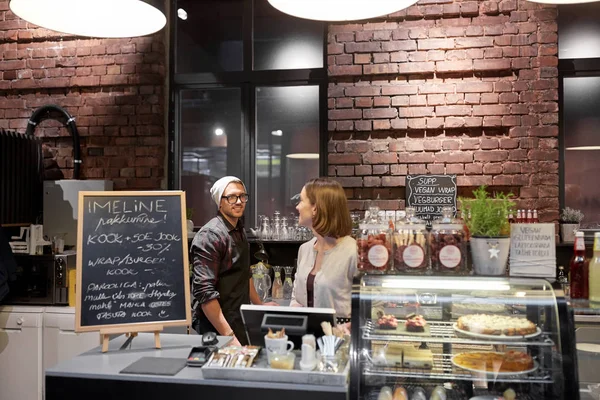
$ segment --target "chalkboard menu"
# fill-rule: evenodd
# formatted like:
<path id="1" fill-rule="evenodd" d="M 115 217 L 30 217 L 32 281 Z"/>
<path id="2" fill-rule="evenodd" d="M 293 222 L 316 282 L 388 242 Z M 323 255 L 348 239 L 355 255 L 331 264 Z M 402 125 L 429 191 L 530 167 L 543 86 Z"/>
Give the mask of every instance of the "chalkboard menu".
<path id="1" fill-rule="evenodd" d="M 415 208 L 417 217 L 430 222 L 442 215 L 442 207 L 448 206 L 453 208 L 456 213 L 456 202 L 457 192 L 456 175 L 406 175 L 406 206 Z"/>
<path id="2" fill-rule="evenodd" d="M 185 225 L 185 203 L 182 191 L 156 191 L 152 192 L 80 192 L 79 197 L 76 304 L 76 331 L 90 331 L 123 327 L 123 332 L 135 331 L 142 325 L 187 325 L 191 323 L 188 255 Z"/>

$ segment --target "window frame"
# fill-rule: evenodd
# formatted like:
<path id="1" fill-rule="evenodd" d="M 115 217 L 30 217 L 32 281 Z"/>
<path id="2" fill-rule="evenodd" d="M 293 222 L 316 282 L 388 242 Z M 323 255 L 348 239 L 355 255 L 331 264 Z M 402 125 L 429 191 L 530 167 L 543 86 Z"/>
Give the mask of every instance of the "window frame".
<path id="1" fill-rule="evenodd" d="M 558 139 L 559 151 L 559 204 L 560 210 L 565 209 L 565 187 L 566 183 L 565 178 L 565 138 L 566 132 L 564 112 L 564 79 L 578 77 L 600 77 L 600 58 L 563 59 L 558 60 L 558 92 L 559 100 L 558 104 L 559 120 L 559 135 Z"/>
<path id="2" fill-rule="evenodd" d="M 169 62 L 168 91 L 169 95 L 167 165 L 167 186 L 169 190 L 181 190 L 181 162 L 180 118 L 181 112 L 180 95 L 182 91 L 192 89 L 207 89 L 223 87 L 240 87 L 242 92 L 241 106 L 243 115 L 242 132 L 242 174 L 241 178 L 247 185 L 251 195 L 246 212 L 246 221 L 256 221 L 255 175 L 256 171 L 256 88 L 262 86 L 294 86 L 311 85 L 319 87 L 319 176 L 326 176 L 328 168 L 328 145 L 327 95 L 328 85 L 327 62 L 327 39 L 328 27 L 326 23 L 322 22 L 323 36 L 322 52 L 323 58 L 323 68 L 316 68 L 277 70 L 253 70 L 253 46 L 254 2 L 259 0 L 243 0 L 243 23 L 243 71 L 228 71 L 216 73 L 200 73 L 176 74 L 177 29 L 178 17 L 176 12 L 178 0 L 171 0 L 169 18 Z M 252 222 L 245 225 L 252 226 Z"/>

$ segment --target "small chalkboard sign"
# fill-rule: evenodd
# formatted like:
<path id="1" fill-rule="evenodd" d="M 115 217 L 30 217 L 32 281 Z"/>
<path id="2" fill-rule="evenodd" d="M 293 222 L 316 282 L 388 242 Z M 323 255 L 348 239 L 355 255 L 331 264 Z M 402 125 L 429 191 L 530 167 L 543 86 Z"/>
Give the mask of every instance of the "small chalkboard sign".
<path id="1" fill-rule="evenodd" d="M 96 331 L 113 333 L 124 332 L 161 331 L 163 326 L 191 325 L 188 253 L 185 218 L 185 199 L 182 191 L 151 191 L 147 192 L 79 192 L 76 305 L 76 332 Z"/>
<path id="2" fill-rule="evenodd" d="M 442 215 L 442 207 L 448 206 L 453 208 L 453 210 L 456 214 L 456 204 L 457 192 L 456 175 L 406 175 L 406 207 L 415 207 L 417 216 L 422 219 L 429 222 Z"/>

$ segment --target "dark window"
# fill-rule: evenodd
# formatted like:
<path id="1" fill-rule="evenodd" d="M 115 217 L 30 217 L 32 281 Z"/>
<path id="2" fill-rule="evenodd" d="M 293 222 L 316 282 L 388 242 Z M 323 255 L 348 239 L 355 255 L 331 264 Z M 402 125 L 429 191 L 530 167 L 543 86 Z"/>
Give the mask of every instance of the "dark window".
<path id="1" fill-rule="evenodd" d="M 593 77 L 566 77 L 563 81 L 563 92 L 564 100 L 563 111 L 565 132 L 564 145 L 565 205 L 582 211 L 585 216 L 584 222 L 600 222 L 600 186 L 591 183 L 590 178 L 600 176 L 600 133 L 597 129 L 600 125 L 600 114 L 598 114 L 598 104 L 600 104 L 600 76 Z"/>
<path id="2" fill-rule="evenodd" d="M 243 67 L 243 0 L 178 0 L 174 15 L 179 13 L 188 17 L 184 20 L 177 15 L 176 73 L 184 73 L 215 72 L 222 71 L 241 71 Z"/>
<path id="3" fill-rule="evenodd" d="M 255 4 L 254 21 L 254 70 L 317 68 L 323 68 L 323 24 L 317 22 L 293 17 L 275 10 L 266 0 L 256 0 Z"/>
<path id="4" fill-rule="evenodd" d="M 595 58 L 600 57 L 600 20 L 598 17 L 600 14 L 600 4 L 596 3 L 580 4 L 559 6 L 558 20 L 559 26 L 559 35 L 558 40 L 559 58 L 567 59 Z"/>
<path id="5" fill-rule="evenodd" d="M 260 87 L 256 88 L 257 119 L 256 187 L 260 189 L 256 192 L 257 204 L 257 215 L 270 215 L 279 210 L 284 216 L 295 212 L 296 200 L 294 196 L 298 195 L 306 181 L 319 176 L 319 86 L 290 86 L 288 87 Z"/>
<path id="6" fill-rule="evenodd" d="M 559 60 L 560 138 L 561 162 L 560 166 L 561 186 L 561 207 L 569 207 L 581 210 L 585 215 L 583 227 L 598 227 L 600 223 L 600 189 L 593 179 L 600 174 L 600 134 L 597 128 L 600 124 L 598 109 L 600 102 L 600 22 L 597 17 L 600 13 L 600 3 L 559 6 L 558 30 L 559 34 Z"/>
<path id="7" fill-rule="evenodd" d="M 326 110 L 327 72 L 325 66 L 325 45 L 326 23 L 299 19 L 281 13 L 270 6 L 267 0 L 171 0 L 171 23 L 173 27 L 171 42 L 171 59 L 175 60 L 176 67 L 171 69 L 169 188 L 186 190 L 187 208 L 194 208 L 194 224 L 199 227 L 215 215 L 216 209 L 211 202 L 209 190 L 215 180 L 226 175 L 236 175 L 245 181 L 250 197 L 246 210 L 246 227 L 255 226 L 258 214 L 271 215 L 276 209 L 285 215 L 295 211 L 294 197 L 301 189 L 306 180 L 326 174 Z"/>
<path id="8" fill-rule="evenodd" d="M 185 90 L 180 91 L 180 99 L 181 169 L 181 189 L 186 192 L 186 206 L 194 210 L 192 219 L 196 226 L 201 226 L 215 215 L 208 210 L 217 210 L 216 204 L 212 201 L 209 190 L 213 183 L 221 177 L 228 175 L 241 176 L 242 168 L 240 156 L 242 132 L 241 93 L 240 88 L 215 88 L 217 89 Z"/>

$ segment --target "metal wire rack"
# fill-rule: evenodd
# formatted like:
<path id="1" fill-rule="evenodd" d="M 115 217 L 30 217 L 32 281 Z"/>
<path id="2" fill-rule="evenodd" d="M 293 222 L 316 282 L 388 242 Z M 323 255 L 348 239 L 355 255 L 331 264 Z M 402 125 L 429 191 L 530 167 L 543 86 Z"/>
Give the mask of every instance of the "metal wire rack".
<path id="1" fill-rule="evenodd" d="M 406 368 L 394 367 L 382 367 L 373 365 L 367 351 L 363 349 L 363 372 L 365 376 L 400 378 L 406 378 L 431 379 L 447 381 L 454 381 L 458 380 L 521 383 L 552 383 L 552 377 L 550 371 L 540 368 L 533 372 L 528 374 L 496 375 L 485 373 L 470 372 L 452 364 L 451 360 L 453 355 L 449 354 L 433 354 L 433 367 L 429 369 Z"/>
<path id="2" fill-rule="evenodd" d="M 446 395 L 447 400 L 468 400 L 469 396 L 465 395 L 459 391 L 455 390 L 446 390 Z M 375 388 L 368 391 L 361 400 L 378 400 L 378 396 L 381 388 Z M 519 393 L 517 398 L 520 400 L 539 400 L 539 397 L 536 397 L 529 394 Z M 431 392 L 425 386 L 427 385 L 402 385 L 405 387 L 409 394 L 411 394 L 417 386 L 424 387 L 427 393 Z M 493 394 L 501 397 L 502 393 L 492 393 L 487 390 L 475 390 L 473 395 L 488 395 Z"/>
<path id="3" fill-rule="evenodd" d="M 538 336 L 534 338 L 518 340 L 502 340 L 502 337 L 494 338 L 481 338 L 469 337 L 469 338 L 458 336 L 453 327 L 454 322 L 438 321 L 429 321 L 430 336 L 403 334 L 399 334 L 394 331 L 387 332 L 376 329 L 376 323 L 372 320 L 367 320 L 366 324 L 362 328 L 363 332 L 362 339 L 367 340 L 394 341 L 409 342 L 447 343 L 460 344 L 492 344 L 516 346 L 554 346 L 554 343 L 547 333 L 543 332 Z M 405 320 L 398 320 L 398 324 L 403 324 Z"/>

